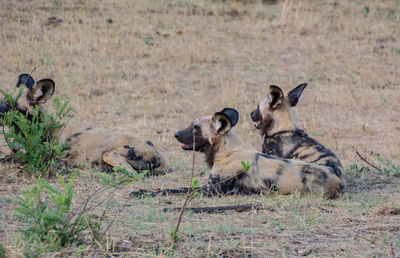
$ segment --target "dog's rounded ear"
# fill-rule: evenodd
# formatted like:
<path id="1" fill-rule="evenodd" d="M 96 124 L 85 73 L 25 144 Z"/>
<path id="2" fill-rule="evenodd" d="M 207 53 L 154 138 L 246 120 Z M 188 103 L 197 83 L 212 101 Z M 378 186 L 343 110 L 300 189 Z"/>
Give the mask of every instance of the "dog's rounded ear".
<path id="1" fill-rule="evenodd" d="M 271 109 L 275 109 L 277 108 L 283 103 L 284 97 L 283 91 L 280 88 L 280 87 L 273 85 L 270 86 L 269 101 L 270 99 L 269 105 Z"/>
<path id="2" fill-rule="evenodd" d="M 17 87 L 21 86 L 19 85 L 24 85 L 31 90 L 35 83 L 34 79 L 28 74 L 21 74 L 20 76 L 19 74 L 18 80 L 16 86 Z"/>
<path id="3" fill-rule="evenodd" d="M 305 83 L 301 84 L 294 89 L 289 92 L 288 95 L 288 99 L 291 106 L 296 106 L 303 91 L 306 88 L 307 84 L 308 83 Z"/>
<path id="4" fill-rule="evenodd" d="M 55 90 L 55 84 L 53 80 L 49 79 L 43 79 L 39 81 L 36 84 L 34 88 L 36 91 L 34 97 L 35 97 L 35 101 L 41 104 L 45 103 L 47 100 L 51 98 Z"/>
<path id="5" fill-rule="evenodd" d="M 220 112 L 224 114 L 228 117 L 228 118 L 230 122 L 232 127 L 234 127 L 237 123 L 239 119 L 239 115 L 238 111 L 232 108 L 225 108 L 221 111 Z"/>
<path id="6" fill-rule="evenodd" d="M 229 108 L 225 108 L 221 111 L 215 113 L 212 118 L 216 132 L 223 135 L 227 133 L 232 127 L 236 125 L 239 119 L 239 115 L 237 111 L 235 109 Z"/>

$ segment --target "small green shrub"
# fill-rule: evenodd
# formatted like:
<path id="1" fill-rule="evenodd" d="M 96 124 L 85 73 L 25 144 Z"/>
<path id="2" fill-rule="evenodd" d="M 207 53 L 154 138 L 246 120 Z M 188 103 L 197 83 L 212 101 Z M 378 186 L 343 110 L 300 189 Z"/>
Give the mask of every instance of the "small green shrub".
<path id="1" fill-rule="evenodd" d="M 346 173 L 352 176 L 359 177 L 365 174 L 366 173 L 370 172 L 370 171 L 369 167 L 358 165 L 360 164 L 353 163 L 355 164 L 352 164 L 348 167 L 345 169 Z"/>
<path id="2" fill-rule="evenodd" d="M 378 156 L 377 159 L 378 165 L 377 163 L 374 167 L 381 175 L 389 177 L 400 177 L 400 165 L 398 165 L 394 164 L 392 160 L 389 159 L 385 159 Z M 369 167 L 360 165 L 359 165 L 355 163 L 346 168 L 346 173 L 349 175 L 353 176 L 360 177 L 372 171 Z"/>
<path id="3" fill-rule="evenodd" d="M 101 180 L 101 183 L 103 186 L 112 187 L 118 188 L 124 185 L 126 185 L 144 177 L 148 172 L 148 170 L 146 170 L 140 173 L 138 173 L 132 169 L 131 168 L 129 172 L 126 168 L 117 167 L 113 167 L 113 174 L 107 173 L 97 173 Z"/>
<path id="4" fill-rule="evenodd" d="M 67 184 L 62 176 L 58 176 L 60 189 L 54 187 L 48 184 L 45 180 L 41 179 L 37 180 L 37 185 L 32 187 L 28 190 L 24 191 L 21 197 L 17 197 L 15 210 L 17 219 L 25 223 L 25 228 L 21 230 L 23 232 L 21 244 L 23 248 L 25 256 L 33 257 L 37 257 L 46 252 L 51 252 L 63 247 L 73 244 L 79 244 L 81 241 L 81 232 L 89 228 L 96 227 L 96 224 L 92 222 L 92 216 L 85 214 L 84 210 L 80 212 L 71 212 L 71 203 L 73 196 L 73 192 L 72 187 L 78 174 L 77 169 L 71 176 Z"/>
<path id="5" fill-rule="evenodd" d="M 78 251 L 82 246 L 82 241 L 84 233 L 89 235 L 91 240 L 101 248 L 103 248 L 102 242 L 105 235 L 108 231 L 115 220 L 105 223 L 103 221 L 111 203 L 116 190 L 143 177 L 147 171 L 138 174 L 134 171 L 116 167 L 113 174 L 99 173 L 102 183 L 105 187 L 94 191 L 80 206 L 73 210 L 71 208 L 71 204 L 73 197 L 73 188 L 74 182 L 78 175 L 78 170 L 74 171 L 67 182 L 62 176 L 58 175 L 59 183 L 57 188 L 50 185 L 43 179 L 38 179 L 37 185 L 32 187 L 28 190 L 24 191 L 21 197 L 17 197 L 15 210 L 17 219 L 25 223 L 25 227 L 21 230 L 23 233 L 18 245 L 23 248 L 25 256 L 30 257 L 38 257 L 45 253 L 56 251 L 63 247 L 67 247 L 72 245 L 76 246 Z M 100 203 L 106 203 L 102 216 L 96 218 L 88 212 L 99 204 L 89 205 L 90 201 L 98 194 L 103 193 L 108 190 L 110 191 Z M 119 209 L 120 213 L 125 206 Z"/>
<path id="6" fill-rule="evenodd" d="M 378 163 L 379 161 L 380 168 L 383 173 L 388 176 L 391 176 L 400 177 L 400 165 L 396 165 L 389 159 L 384 159 L 378 156 L 377 159 Z"/>
<path id="7" fill-rule="evenodd" d="M 15 98 L 5 92 L 1 91 L 5 98 L 6 103 L 11 107 L 10 111 L 3 114 L 0 120 L 0 123 L 8 128 L 8 131 L 3 130 L 1 131 L 6 141 L 8 146 L 13 152 L 10 157 L 24 165 L 23 171 L 32 171 L 34 175 L 39 176 L 46 174 L 50 176 L 59 164 L 58 160 L 65 152 L 65 146 L 57 143 L 57 139 L 51 138 L 51 134 L 55 129 L 62 128 L 64 124 L 63 120 L 67 117 L 71 109 L 68 105 L 68 100 L 64 101 L 57 97 L 53 99 L 53 105 L 56 110 L 56 115 L 39 113 L 39 107 L 33 107 L 33 114 L 24 114 L 16 109 L 16 103 L 22 92 Z"/>

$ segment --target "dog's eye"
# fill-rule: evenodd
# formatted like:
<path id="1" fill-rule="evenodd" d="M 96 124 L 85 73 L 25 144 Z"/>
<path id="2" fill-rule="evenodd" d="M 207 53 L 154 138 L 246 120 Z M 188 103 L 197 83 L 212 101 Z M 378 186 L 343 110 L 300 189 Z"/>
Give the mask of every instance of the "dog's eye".
<path id="1" fill-rule="evenodd" d="M 199 130 L 201 129 L 200 126 L 196 125 L 194 125 L 193 128 L 198 131 Z"/>

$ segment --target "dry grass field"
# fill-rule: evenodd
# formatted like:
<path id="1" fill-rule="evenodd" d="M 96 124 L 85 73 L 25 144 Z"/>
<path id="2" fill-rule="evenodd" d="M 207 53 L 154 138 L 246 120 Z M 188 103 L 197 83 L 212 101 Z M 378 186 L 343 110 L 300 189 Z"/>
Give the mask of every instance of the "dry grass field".
<path id="1" fill-rule="evenodd" d="M 80 250 L 73 246 L 48 255 L 53 256 L 105 256 L 113 253 L 123 256 L 165 256 L 170 238 L 169 234 L 176 224 L 178 213 L 163 213 L 162 208 L 181 206 L 184 196 L 174 196 L 137 199 L 129 197 L 129 192 L 142 188 L 153 190 L 187 185 L 190 171 L 191 153 L 183 151 L 173 136 L 174 132 L 185 127 L 195 118 L 213 113 L 225 107 L 235 107 L 241 116 L 235 131 L 257 149 L 261 149 L 261 137 L 253 128 L 249 113 L 267 93 L 270 83 L 288 90 L 303 82 L 309 83 L 296 109 L 302 126 L 307 132 L 336 153 L 346 168 L 347 191 L 338 199 L 328 200 L 318 196 L 302 196 L 294 195 L 203 197 L 194 199 L 189 206 L 208 206 L 259 203 L 271 209 L 247 212 L 228 212 L 216 214 L 185 214 L 180 229 L 178 250 L 168 255 L 183 257 L 285 257 L 290 256 L 329 257 L 400 257 L 400 174 L 393 171 L 359 170 L 366 165 L 355 153 L 355 149 L 375 164 L 384 168 L 377 160 L 378 156 L 400 164 L 400 2 L 396 0 L 336 1 L 332 0 L 284 1 L 139 0 L 131 1 L 60 0 L 20 1 L 2 0 L 0 4 L 0 67 L 1 89 L 12 91 L 20 73 L 29 73 L 35 66 L 34 79 L 51 78 L 56 82 L 56 95 L 67 97 L 71 103 L 75 120 L 87 124 L 126 131 L 150 140 L 162 150 L 174 172 L 164 176 L 143 179 L 115 192 L 111 202 L 101 203 L 94 212 L 100 214 L 107 208 L 104 224 L 115 220 L 103 243 L 95 244 L 88 235 Z M 16 165 L 0 163 L 0 242 L 9 257 L 22 256 L 22 251 L 16 243 L 18 229 L 22 226 L 14 217 L 13 200 L 36 180 L 21 173 Z M 99 177 L 93 170 L 81 171 L 75 187 L 74 206 L 79 206 L 88 195 L 101 188 Z M 208 172 L 201 154 L 196 153 L 195 177 L 202 183 L 207 180 Z M 108 191 L 92 200 L 96 203 L 108 197 Z"/>

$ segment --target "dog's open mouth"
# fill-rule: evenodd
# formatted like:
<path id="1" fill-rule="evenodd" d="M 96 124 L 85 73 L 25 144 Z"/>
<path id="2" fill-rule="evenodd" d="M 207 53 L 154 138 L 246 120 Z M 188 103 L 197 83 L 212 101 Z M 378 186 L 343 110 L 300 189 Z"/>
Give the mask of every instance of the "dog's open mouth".
<path id="1" fill-rule="evenodd" d="M 193 144 L 191 143 L 189 144 L 182 144 L 182 149 L 185 150 L 193 150 Z"/>
<path id="2" fill-rule="evenodd" d="M 253 123 L 254 128 L 259 129 L 259 126 L 261 122 L 261 120 L 257 121 Z"/>

